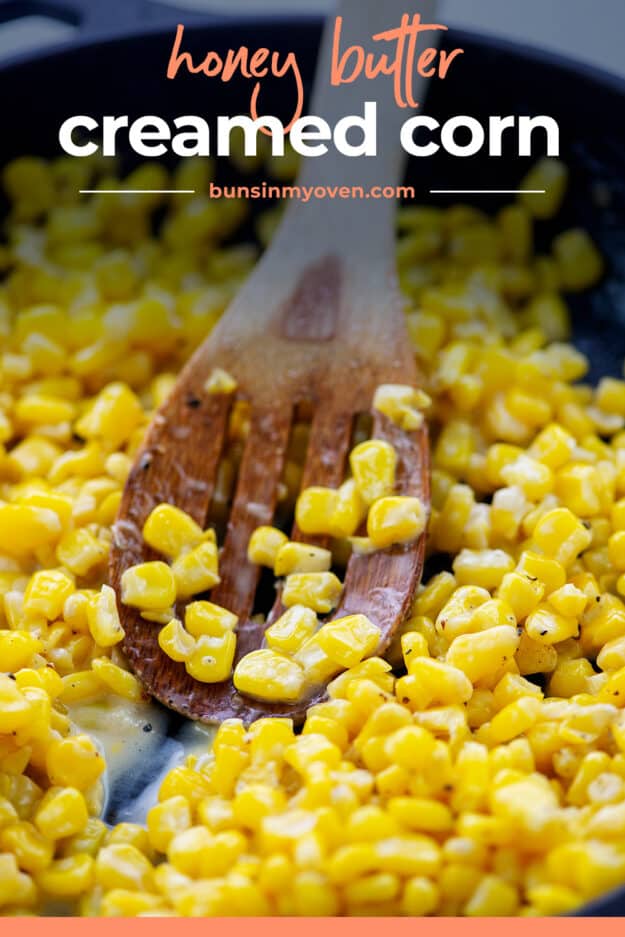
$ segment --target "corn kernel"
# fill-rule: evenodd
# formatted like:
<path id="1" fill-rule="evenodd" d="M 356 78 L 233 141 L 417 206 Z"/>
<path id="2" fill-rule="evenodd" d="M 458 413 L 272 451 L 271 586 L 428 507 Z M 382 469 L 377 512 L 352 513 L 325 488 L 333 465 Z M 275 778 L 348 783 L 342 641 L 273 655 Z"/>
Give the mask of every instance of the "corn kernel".
<path id="1" fill-rule="evenodd" d="M 302 605 L 320 614 L 328 614 L 338 603 L 343 589 L 339 579 L 333 573 L 327 572 L 292 574 L 286 579 L 282 595 L 283 604 L 288 608 L 298 605 Z"/>
<path id="2" fill-rule="evenodd" d="M 101 647 L 111 647 L 123 640 L 125 635 L 119 617 L 115 592 L 110 586 L 103 585 L 99 594 L 87 607 L 87 614 L 89 629 L 94 640 Z"/>
<path id="3" fill-rule="evenodd" d="M 347 668 L 353 667 L 375 652 L 380 641 L 380 631 L 365 615 L 351 615 L 346 617 L 334 620 L 322 626 L 317 635 L 317 640 L 320 646 L 332 661 L 342 667 Z"/>
<path id="4" fill-rule="evenodd" d="M 304 686 L 304 671 L 297 663 L 270 649 L 260 649 L 244 656 L 236 667 L 233 679 L 236 689 L 245 695 L 271 702 L 297 702 L 301 696 Z"/>
<path id="5" fill-rule="evenodd" d="M 88 818 L 87 806 L 83 794 L 73 786 L 59 788 L 51 788 L 40 803 L 33 818 L 36 826 L 42 835 L 48 839 L 53 840 L 65 838 L 81 832 L 87 824 Z"/>
<path id="6" fill-rule="evenodd" d="M 233 632 L 229 631 L 217 637 L 202 635 L 195 642 L 195 646 L 185 665 L 188 674 L 198 681 L 206 683 L 220 683 L 231 677 L 237 642 L 236 636 Z"/>
<path id="7" fill-rule="evenodd" d="M 367 505 L 373 504 L 376 500 L 392 495 L 395 487 L 395 475 L 397 460 L 396 452 L 390 444 L 380 440 L 370 440 L 355 447 L 350 454 L 350 464 L 355 482 L 361 496 Z"/>
<path id="8" fill-rule="evenodd" d="M 423 424 L 424 417 L 422 411 L 430 405 L 430 399 L 424 392 L 406 385 L 380 385 L 374 394 L 373 405 L 374 409 L 382 413 L 407 432 L 418 430 Z"/>
<path id="9" fill-rule="evenodd" d="M 121 580 L 121 600 L 126 605 L 145 610 L 158 610 L 172 606 L 176 598 L 176 582 L 172 570 L 164 562 L 154 561 L 133 566 L 124 571 Z"/>
<path id="10" fill-rule="evenodd" d="M 554 241 L 553 250 L 564 288 L 570 291 L 575 292 L 587 289 L 595 285 L 602 277 L 604 270 L 604 262 L 596 247 L 587 233 L 578 228 L 560 234 Z"/>
<path id="11" fill-rule="evenodd" d="M 276 561 L 277 555 L 280 549 L 288 543 L 288 537 L 281 531 L 275 528 L 266 526 L 261 526 L 254 531 L 250 539 L 248 547 L 248 558 L 250 562 L 273 569 Z"/>
<path id="12" fill-rule="evenodd" d="M 279 577 L 288 576 L 294 573 L 328 572 L 332 564 L 332 555 L 329 550 L 303 543 L 288 542 L 279 548 L 274 562 L 274 576 Z"/>
<path id="13" fill-rule="evenodd" d="M 134 675 L 116 664 L 108 658 L 103 657 L 92 660 L 92 669 L 102 683 L 113 693 L 122 698 L 136 703 L 144 697 L 141 685 Z"/>
<path id="14" fill-rule="evenodd" d="M 367 520 L 367 532 L 373 543 L 379 549 L 385 549 L 395 544 L 407 543 L 417 538 L 424 532 L 427 519 L 426 510 L 422 501 L 418 498 L 398 497 L 386 497 L 375 502 L 371 508 Z"/>
<path id="15" fill-rule="evenodd" d="M 211 541 L 205 541 L 197 547 L 178 557 L 173 564 L 170 572 L 173 576 L 173 582 L 176 595 L 180 598 L 185 599 L 209 590 L 219 583 L 217 545 Z M 166 578 L 164 572 L 157 587 L 155 583 L 155 593 L 159 587 L 169 595 L 171 586 L 168 579 L 166 586 L 164 582 Z M 161 601 L 160 607 L 169 606 L 172 601 Z M 155 566 L 155 564 L 143 564 Z"/>
<path id="16" fill-rule="evenodd" d="M 172 619 L 159 633 L 158 642 L 161 649 L 169 658 L 177 662 L 187 662 L 196 649 L 196 642 L 192 636 L 187 632 L 180 621 L 176 619 Z"/>
<path id="17" fill-rule="evenodd" d="M 174 506 L 167 504 L 159 504 L 150 514 L 143 528 L 143 538 L 148 545 L 169 558 L 174 559 L 187 549 L 192 549 L 198 546 L 207 536 L 189 515 Z"/>
<path id="18" fill-rule="evenodd" d="M 265 641 L 270 649 L 279 653 L 290 655 L 295 654 L 314 633 L 317 629 L 317 616 L 312 610 L 300 605 L 295 605 L 290 608 L 265 631 Z"/>
<path id="19" fill-rule="evenodd" d="M 193 638 L 199 638 L 203 636 L 220 637 L 235 630 L 238 622 L 237 616 L 222 607 L 207 601 L 199 601 L 188 604 L 185 610 L 185 629 Z"/>
<path id="20" fill-rule="evenodd" d="M 540 607 L 528 616 L 525 626 L 527 636 L 538 643 L 551 644 L 556 644 L 578 635 L 579 625 L 576 617 L 567 617 L 549 609 Z"/>
<path id="21" fill-rule="evenodd" d="M 74 583 L 71 577 L 59 570 L 43 570 L 34 574 L 31 578 L 24 597 L 24 609 L 27 614 L 35 616 L 42 615 L 51 621 L 59 617 L 63 608 L 65 601 L 74 590 Z"/>

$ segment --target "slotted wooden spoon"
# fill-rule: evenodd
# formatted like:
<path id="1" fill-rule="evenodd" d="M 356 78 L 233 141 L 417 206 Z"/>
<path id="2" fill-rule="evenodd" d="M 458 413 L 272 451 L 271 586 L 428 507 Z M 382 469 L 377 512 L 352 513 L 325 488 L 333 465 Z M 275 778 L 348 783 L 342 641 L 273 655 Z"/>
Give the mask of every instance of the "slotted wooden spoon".
<path id="1" fill-rule="evenodd" d="M 339 486 L 343 481 L 355 415 L 370 411 L 375 388 L 388 382 L 418 386 L 419 380 L 406 330 L 395 265 L 395 200 L 351 199 L 292 201 L 271 246 L 216 328 L 183 370 L 170 397 L 155 417 L 126 486 L 114 532 L 109 579 L 118 592 L 124 569 L 155 557 L 143 542 L 141 530 L 152 509 L 161 502 L 175 504 L 202 525 L 206 523 L 234 396 L 208 394 L 203 387 L 214 368 L 223 368 L 237 378 L 237 396 L 251 403 L 251 427 L 243 455 L 220 564 L 221 581 L 209 598 L 239 616 L 237 659 L 262 645 L 265 626 L 250 620 L 260 571 L 246 559 L 249 538 L 256 526 L 271 524 L 296 404 L 310 400 L 315 407 L 302 485 Z M 361 186 L 366 194 L 373 185 L 392 186 L 400 180 L 403 161 L 399 141 L 400 125 L 410 114 L 394 104 L 391 78 L 330 87 L 332 23 L 325 35 L 312 111 L 334 125 L 344 115 L 361 114 L 364 100 L 378 101 L 378 157 L 349 158 L 330 154 L 306 161 L 299 181 L 301 185 Z M 213 723 L 235 716 L 247 722 L 264 715 L 289 716 L 300 722 L 308 705 L 324 696 L 324 688 L 299 705 L 267 705 L 239 695 L 230 681 L 212 686 L 197 682 L 158 648 L 158 627 L 119 603 L 126 636 L 123 647 L 133 669 L 151 695 L 187 717 Z M 407 612 L 424 563 L 424 537 L 420 541 L 366 556 L 352 556 L 347 569 L 343 597 L 334 617 L 364 612 L 380 629 L 379 653 L 384 652 Z M 426 429 L 407 435 L 376 412 L 373 434 L 392 443 L 399 453 L 398 492 L 429 502 L 429 455 Z M 369 36 L 400 22 L 406 0 L 343 0 L 338 7 L 345 18 L 343 43 L 351 33 L 364 46 Z M 420 4 L 424 18 L 433 12 L 433 2 Z M 270 621 L 282 610 L 278 597 Z"/>

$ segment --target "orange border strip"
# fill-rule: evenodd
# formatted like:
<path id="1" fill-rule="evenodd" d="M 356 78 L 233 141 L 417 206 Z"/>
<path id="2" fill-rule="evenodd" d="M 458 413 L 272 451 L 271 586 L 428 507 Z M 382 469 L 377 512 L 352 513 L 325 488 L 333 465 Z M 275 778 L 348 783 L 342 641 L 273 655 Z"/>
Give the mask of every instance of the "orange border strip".
<path id="1" fill-rule="evenodd" d="M 213 934 L 221 932 L 233 937 L 284 937 L 292 937 L 296 927 L 297 937 L 319 937 L 319 928 L 323 929 L 325 937 L 380 937 L 380 929 L 392 928 L 393 937 L 414 937 L 417 929 L 420 937 L 455 937 L 458 933 L 466 937 L 500 937 L 504 928 L 507 936 L 528 935 L 535 937 L 552 937 L 558 926 L 558 918 L 385 918 L 321 918 L 223 918 L 201 919 L 184 919 L 185 937 L 206 937 L 208 927 Z M 24 937 L 71 937 L 75 935 L 95 937 L 136 937 L 144 927 L 148 937 L 171 937 L 177 918 L 153 918 L 136 919 L 4 918 L 1 924 L 2 935 L 18 935 Z M 623 918 L 580 918 L 565 918 L 561 925 L 566 928 L 567 937 L 586 937 L 589 928 L 595 920 L 600 925 L 602 937 L 623 937 Z"/>

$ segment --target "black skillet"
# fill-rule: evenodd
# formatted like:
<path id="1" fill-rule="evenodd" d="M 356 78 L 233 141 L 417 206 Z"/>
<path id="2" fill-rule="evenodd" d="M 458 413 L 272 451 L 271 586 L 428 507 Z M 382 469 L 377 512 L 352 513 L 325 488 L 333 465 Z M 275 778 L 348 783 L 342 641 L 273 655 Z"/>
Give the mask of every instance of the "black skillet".
<path id="1" fill-rule="evenodd" d="M 78 27 L 72 40 L 52 49 L 17 56 L 0 67 L 0 92 L 2 128 L 0 164 L 24 154 L 59 156 L 58 129 L 63 120 L 75 114 L 128 114 L 131 118 L 154 113 L 166 118 L 195 113 L 210 120 L 218 114 L 248 113 L 251 85 L 242 78 L 225 84 L 181 73 L 175 81 L 168 81 L 165 72 L 177 22 L 187 26 L 185 44 L 199 61 L 211 49 L 222 53 L 245 45 L 295 53 L 308 84 L 313 75 L 322 22 L 318 18 L 285 16 L 210 18 L 140 0 L 0 0 L 0 23 L 26 15 L 47 15 Z M 563 156 L 571 170 L 570 193 L 556 226 L 581 224 L 591 232 L 609 263 L 608 276 L 597 290 L 572 300 L 576 344 L 591 358 L 593 379 L 605 374 L 620 374 L 625 353 L 625 81 L 595 69 L 544 52 L 467 33 L 453 32 L 446 44 L 465 48 L 465 54 L 444 82 L 434 83 L 426 110 L 440 120 L 463 113 L 486 121 L 489 115 L 551 115 L 560 123 Z M 518 185 L 531 160 L 517 157 L 512 146 L 500 159 L 479 155 L 464 160 L 440 155 L 409 166 L 408 178 L 425 201 L 430 189 L 511 189 Z M 624 887 L 590 904 L 581 913 L 604 916 L 625 915 Z M 287 118 L 292 102 L 283 100 L 281 83 L 276 81 L 264 92 L 265 111 Z M 549 223 L 540 227 L 539 240 L 547 250 L 554 228 Z M 510 199 L 490 197 L 479 206 L 495 209 Z M 108 812 L 112 821 L 121 805 L 113 790 Z M 179 720 L 171 715 L 170 737 L 180 730 Z M 135 778 L 138 793 L 151 778 L 147 775 Z M 126 158 L 125 169 L 138 160 Z"/>

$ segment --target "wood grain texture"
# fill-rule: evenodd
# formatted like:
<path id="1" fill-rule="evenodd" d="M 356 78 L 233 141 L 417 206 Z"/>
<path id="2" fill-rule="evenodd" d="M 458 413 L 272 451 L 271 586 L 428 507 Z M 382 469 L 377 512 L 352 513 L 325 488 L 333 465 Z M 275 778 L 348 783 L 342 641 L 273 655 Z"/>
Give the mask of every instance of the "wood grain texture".
<path id="1" fill-rule="evenodd" d="M 142 542 L 141 529 L 151 510 L 162 501 L 184 509 L 200 524 L 206 523 L 224 443 L 232 398 L 210 395 L 203 387 L 214 368 L 223 368 L 237 379 L 236 397 L 251 404 L 251 433 L 246 443 L 220 565 L 222 580 L 210 597 L 239 615 L 237 659 L 261 645 L 266 626 L 250 618 L 259 571 L 246 560 L 249 537 L 255 527 L 272 521 L 293 415 L 299 404 L 312 405 L 314 413 L 303 484 L 336 487 L 343 481 L 354 420 L 358 414 L 370 412 L 376 387 L 387 382 L 420 386 L 406 328 L 395 263 L 394 202 L 357 199 L 291 201 L 272 243 L 222 319 L 182 371 L 171 396 L 156 415 L 124 491 L 111 549 L 110 578 L 118 593 L 124 569 L 153 557 Z M 157 642 L 159 628 L 119 604 L 126 637 L 122 648 L 147 691 L 167 706 L 191 718 L 213 723 L 234 716 L 247 722 L 264 715 L 289 716 L 301 723 L 311 699 L 295 706 L 262 704 L 239 696 L 230 681 L 219 685 L 200 684 L 161 652 Z M 364 99 L 377 99 L 381 148 L 377 159 L 355 160 L 333 155 L 305 162 L 300 180 L 308 184 L 392 184 L 400 179 L 399 128 L 408 115 L 395 106 L 390 82 L 354 83 L 335 90 L 326 80 L 333 30 L 330 25 L 322 47 L 320 76 L 310 110 L 331 120 L 337 108 L 344 114 L 358 113 Z M 335 614 L 366 613 L 380 630 L 379 652 L 384 651 L 405 615 L 423 567 L 424 537 L 416 543 L 349 560 L 342 601 Z M 375 434 L 392 442 L 399 454 L 398 493 L 420 496 L 429 506 L 429 453 L 426 429 L 406 435 L 378 414 L 375 418 Z M 378 0 L 341 0 L 338 11 L 352 24 L 387 16 Z M 326 688 L 320 688 L 314 699 L 322 698 Z M 279 597 L 272 614 L 280 612 Z"/>

